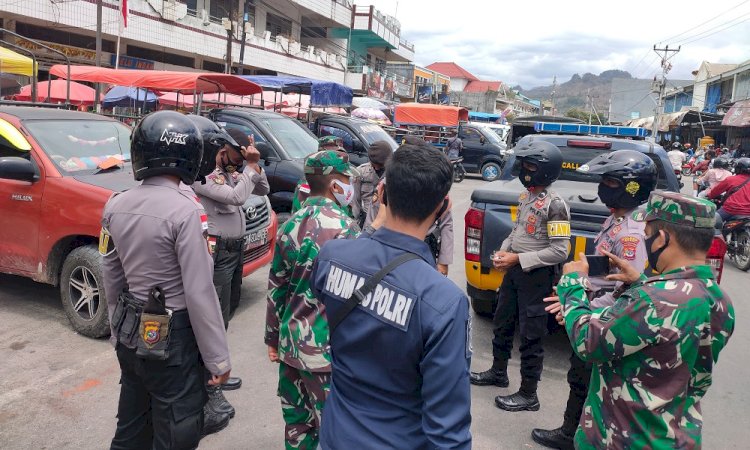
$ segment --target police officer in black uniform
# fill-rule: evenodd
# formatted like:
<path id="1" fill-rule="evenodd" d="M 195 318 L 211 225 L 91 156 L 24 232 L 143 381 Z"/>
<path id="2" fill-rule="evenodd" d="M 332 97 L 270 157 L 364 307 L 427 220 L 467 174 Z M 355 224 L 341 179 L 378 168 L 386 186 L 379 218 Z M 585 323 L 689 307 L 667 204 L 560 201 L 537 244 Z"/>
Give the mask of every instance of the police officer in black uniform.
<path id="1" fill-rule="evenodd" d="M 494 318 L 493 365 L 489 370 L 480 373 L 472 372 L 470 382 L 476 385 L 495 385 L 501 387 L 508 387 L 507 363 L 510 357 L 517 322 L 519 324 L 522 380 L 520 390 L 512 395 L 495 397 L 496 407 L 509 411 L 538 410 L 540 406 L 536 393 L 542 370 L 543 358 L 542 338 L 547 332 L 547 316 L 543 299 L 552 293 L 558 266 L 567 259 L 570 235 L 570 216 L 567 203 L 549 187 L 560 175 L 562 168 L 562 155 L 558 147 L 548 141 L 533 141 L 515 148 L 514 172 L 518 172 L 520 181 L 527 189 L 520 195 L 517 218 L 513 229 L 493 257 L 495 267 L 506 272 L 499 291 L 498 303 Z"/>
<path id="2" fill-rule="evenodd" d="M 218 386 L 229 377 L 231 367 L 224 324 L 212 281 L 213 269 L 205 235 L 208 225 L 203 208 L 188 185 L 196 180 L 203 151 L 201 136 L 194 124 L 184 115 L 169 110 L 148 114 L 134 129 L 131 140 L 131 156 L 135 180 L 144 180 L 140 186 L 111 197 L 104 208 L 99 249 L 103 256 L 103 276 L 112 336 L 121 369 L 121 389 L 116 432 L 111 444 L 111 449 L 196 449 L 202 435 L 217 431 L 229 423 L 228 415 L 203 427 L 203 408 L 207 398 L 205 379 L 207 370 L 211 374 L 209 384 Z"/>

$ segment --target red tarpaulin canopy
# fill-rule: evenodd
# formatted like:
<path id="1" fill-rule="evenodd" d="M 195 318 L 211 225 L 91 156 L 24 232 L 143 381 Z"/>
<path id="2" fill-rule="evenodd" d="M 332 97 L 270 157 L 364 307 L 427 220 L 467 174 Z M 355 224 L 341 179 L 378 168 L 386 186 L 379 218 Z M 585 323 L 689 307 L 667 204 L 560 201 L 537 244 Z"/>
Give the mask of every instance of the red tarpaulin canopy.
<path id="1" fill-rule="evenodd" d="M 53 80 L 50 82 L 45 81 L 37 83 L 37 102 L 58 102 L 62 103 L 66 102 L 67 82 L 64 80 Z M 70 103 L 74 105 L 93 105 L 95 98 L 95 90 L 88 86 L 78 83 L 70 82 Z M 27 85 L 22 87 L 19 93 L 14 96 L 15 100 L 22 101 L 32 101 L 31 94 L 31 85 Z M 51 89 L 50 98 L 47 99 L 48 89 Z M 100 101 L 105 97 L 100 94 Z M 51 87 L 47 85 L 51 83 Z"/>
<path id="2" fill-rule="evenodd" d="M 396 105 L 394 121 L 399 124 L 416 125 L 441 126 L 452 127 L 458 126 L 460 121 L 468 121 L 468 110 L 465 108 L 451 106 L 427 104 L 415 103 L 406 103 Z"/>
<path id="3" fill-rule="evenodd" d="M 232 94 L 219 94 L 216 93 L 203 95 L 201 100 L 202 104 L 211 106 L 223 104 L 242 106 L 261 106 L 261 101 L 260 97 L 256 98 L 252 97 L 243 97 Z M 180 107 L 192 108 L 197 102 L 197 97 L 191 95 L 179 95 L 179 101 L 177 92 L 169 92 L 159 96 L 158 102 L 163 105 L 178 106 L 178 100 Z M 265 108 L 270 109 L 277 106 L 265 98 Z M 286 106 L 285 102 L 278 105 Z M 266 98 L 265 91 L 263 97 Z"/>
<path id="4" fill-rule="evenodd" d="M 225 92 L 240 95 L 249 95 L 261 93 L 262 89 L 259 85 L 234 75 L 211 73 L 141 70 L 112 69 L 88 66 L 70 66 L 70 80 L 110 84 L 123 86 L 138 87 L 161 91 L 173 91 L 207 93 Z M 67 78 L 67 65 L 54 65 L 50 70 L 50 74 L 62 78 Z"/>
<path id="5" fill-rule="evenodd" d="M 722 121 L 722 126 L 739 127 L 750 127 L 750 99 L 747 100 L 737 101 L 726 113 Z"/>

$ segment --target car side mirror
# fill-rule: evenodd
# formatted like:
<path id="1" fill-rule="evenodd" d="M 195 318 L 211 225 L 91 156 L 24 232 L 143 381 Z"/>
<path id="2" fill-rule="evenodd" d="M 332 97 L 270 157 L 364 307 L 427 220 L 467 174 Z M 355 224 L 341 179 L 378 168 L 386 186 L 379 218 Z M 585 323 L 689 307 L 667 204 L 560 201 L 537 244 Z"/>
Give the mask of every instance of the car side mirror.
<path id="1" fill-rule="evenodd" d="M 269 144 L 265 142 L 256 142 L 255 145 L 256 149 L 260 152 L 261 159 L 267 160 L 272 153 L 272 150 Z"/>
<path id="2" fill-rule="evenodd" d="M 5 179 L 33 182 L 37 180 L 37 172 L 33 163 L 27 159 L 19 157 L 0 157 L 0 178 Z"/>

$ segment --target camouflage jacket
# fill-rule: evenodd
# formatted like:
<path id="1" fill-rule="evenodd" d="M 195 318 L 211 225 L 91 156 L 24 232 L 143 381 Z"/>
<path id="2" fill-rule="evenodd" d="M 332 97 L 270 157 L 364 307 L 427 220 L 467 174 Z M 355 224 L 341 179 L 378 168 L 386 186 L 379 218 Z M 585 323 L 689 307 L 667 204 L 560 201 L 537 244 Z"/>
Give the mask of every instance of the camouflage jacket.
<path id="1" fill-rule="evenodd" d="M 734 329 L 734 310 L 730 300 L 716 282 L 711 267 L 701 265 L 682 268 L 648 279 L 644 276 L 609 307 L 591 311 L 584 289 L 590 285 L 587 278 L 578 273 L 564 275 L 558 285 L 566 329 L 575 351 L 582 359 L 595 363 L 588 394 L 575 440 L 577 449 L 667 448 L 700 449 L 702 419 L 700 401 L 710 386 L 712 369 Z"/>
<path id="2" fill-rule="evenodd" d="M 313 263 L 322 245 L 331 239 L 346 238 L 357 238 L 360 229 L 341 207 L 325 197 L 309 197 L 302 206 L 280 229 L 269 276 L 265 337 L 265 344 L 277 347 L 280 360 L 289 365 L 298 369 L 312 371 L 330 371 L 330 358 L 327 320 L 324 315 L 323 304 L 316 299 L 310 289 L 310 280 Z"/>

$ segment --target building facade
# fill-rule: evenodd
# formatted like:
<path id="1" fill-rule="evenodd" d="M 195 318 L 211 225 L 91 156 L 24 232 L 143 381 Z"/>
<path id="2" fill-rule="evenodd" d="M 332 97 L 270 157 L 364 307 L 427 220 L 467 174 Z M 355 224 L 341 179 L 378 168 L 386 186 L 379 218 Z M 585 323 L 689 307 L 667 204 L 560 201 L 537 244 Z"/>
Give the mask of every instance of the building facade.
<path id="1" fill-rule="evenodd" d="M 232 73 L 294 75 L 345 83 L 358 90 L 366 90 L 368 81 L 363 67 L 376 67 L 389 61 L 409 62 L 413 59 L 414 47 L 400 38 L 400 28 L 395 21 L 371 7 L 359 7 L 345 0 L 128 0 L 128 24 L 120 35 L 120 66 L 128 68 L 172 70 L 196 70 L 226 72 L 228 62 Z M 97 0 L 51 2 L 46 0 L 26 0 L 22 2 L 0 2 L 2 27 L 56 48 L 69 56 L 73 64 L 96 64 L 95 42 L 97 19 Z M 120 2 L 116 0 L 102 0 L 102 66 L 114 68 L 118 32 L 120 28 Z M 6 35 L 5 39 L 27 47 L 38 53 L 42 75 L 49 66 L 64 62 L 62 57 Z"/>

